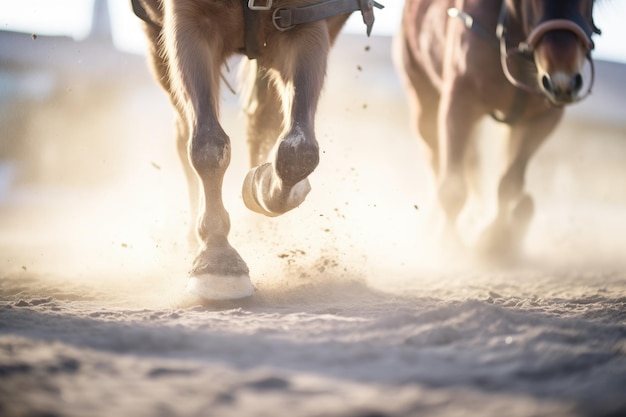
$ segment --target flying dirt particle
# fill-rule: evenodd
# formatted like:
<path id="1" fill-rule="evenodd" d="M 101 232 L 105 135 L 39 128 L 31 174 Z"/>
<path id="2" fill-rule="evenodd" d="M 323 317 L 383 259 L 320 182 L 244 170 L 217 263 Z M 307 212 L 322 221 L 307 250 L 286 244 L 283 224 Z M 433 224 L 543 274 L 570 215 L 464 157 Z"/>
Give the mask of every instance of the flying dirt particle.
<path id="1" fill-rule="evenodd" d="M 369 52 L 371 48 L 370 45 L 366 45 L 364 48 L 365 51 L 368 52 Z"/>
<path id="2" fill-rule="evenodd" d="M 38 36 L 37 34 L 31 34 L 32 41 L 33 40 L 37 40 Z"/>
<path id="3" fill-rule="evenodd" d="M 153 167 L 158 170 L 162 170 L 161 169 L 160 165 L 156 164 L 155 162 L 151 161 L 150 163 L 152 166 Z"/>
<path id="4" fill-rule="evenodd" d="M 23 269 L 21 270 L 27 271 L 27 267 L 23 265 L 21 268 Z"/>
<path id="5" fill-rule="evenodd" d="M 128 245 L 125 243 L 121 243 L 121 247 L 126 248 L 128 248 Z"/>
<path id="6" fill-rule="evenodd" d="M 318 272 L 318 273 L 322 273 L 326 272 L 327 269 L 331 268 L 335 268 L 339 266 L 338 262 L 336 260 L 323 257 L 319 259 L 316 263 L 315 267 Z"/>
<path id="7" fill-rule="evenodd" d="M 335 215 L 339 218 L 344 219 L 345 219 L 345 215 L 344 215 L 340 212 L 339 208 L 334 208 Z"/>
<path id="8" fill-rule="evenodd" d="M 305 255 L 306 255 L 306 252 L 303 250 L 299 249 L 295 249 L 293 250 L 292 250 L 287 253 L 286 252 L 284 253 L 278 254 L 277 256 L 282 259 L 287 258 L 292 256 Z"/>
<path id="9" fill-rule="evenodd" d="M 364 103 L 362 107 L 363 109 L 367 109 L 368 108 L 368 104 L 366 103 Z"/>
<path id="10" fill-rule="evenodd" d="M 362 69 L 361 65 L 357 65 L 357 69 L 358 71 L 362 71 Z"/>
<path id="11" fill-rule="evenodd" d="M 419 206 L 416 204 L 414 204 L 413 207 L 417 212 L 419 210 Z"/>

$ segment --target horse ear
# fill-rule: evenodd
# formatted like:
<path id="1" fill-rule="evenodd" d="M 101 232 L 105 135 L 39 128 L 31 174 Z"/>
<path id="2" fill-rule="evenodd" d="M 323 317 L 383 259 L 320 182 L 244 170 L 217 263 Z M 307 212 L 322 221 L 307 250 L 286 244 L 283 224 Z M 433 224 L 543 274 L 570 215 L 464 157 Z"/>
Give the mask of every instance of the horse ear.
<path id="1" fill-rule="evenodd" d="M 595 0 L 591 0 L 589 4 L 589 16 L 588 16 L 591 26 L 592 31 L 594 34 L 601 35 L 602 33 L 601 29 L 596 26 L 593 14 Z"/>
<path id="2" fill-rule="evenodd" d="M 592 14 L 591 18 L 590 19 L 591 25 L 592 32 L 600 36 L 602 33 L 602 32 L 600 28 L 596 26 L 595 21 Z"/>
<path id="3" fill-rule="evenodd" d="M 592 29 L 594 33 L 600 36 L 602 33 L 601 29 L 598 28 L 592 20 Z"/>

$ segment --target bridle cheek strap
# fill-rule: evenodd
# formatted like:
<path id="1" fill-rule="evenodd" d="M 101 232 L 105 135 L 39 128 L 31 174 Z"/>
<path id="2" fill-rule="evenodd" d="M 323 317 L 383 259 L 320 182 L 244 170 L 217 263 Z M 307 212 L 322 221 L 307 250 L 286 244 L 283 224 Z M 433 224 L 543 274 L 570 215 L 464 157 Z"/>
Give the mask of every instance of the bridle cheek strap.
<path id="1" fill-rule="evenodd" d="M 546 33 L 557 30 L 566 30 L 572 32 L 579 40 L 586 50 L 586 58 L 590 65 L 591 77 L 588 89 L 583 95 L 578 97 L 576 101 L 580 101 L 590 95 L 595 81 L 595 67 L 593 59 L 591 57 L 591 53 L 595 45 L 586 32 L 577 24 L 572 21 L 564 19 L 551 19 L 540 24 L 531 31 L 526 41 L 522 43 L 516 48 L 508 49 L 506 43 L 504 25 L 500 31 L 499 37 L 500 45 L 500 54 L 501 64 L 504 74 L 511 84 L 529 93 L 537 94 L 541 94 L 541 90 L 522 82 L 512 75 L 508 66 L 508 60 L 512 55 L 519 54 L 532 53 Z M 503 22 L 502 15 L 500 20 Z"/>
<path id="2" fill-rule="evenodd" d="M 594 49 L 594 43 L 583 29 L 577 24 L 570 20 L 562 19 L 552 19 L 544 22 L 535 27 L 529 35 L 526 42 L 530 49 L 533 51 L 541 39 L 547 32 L 558 30 L 566 30 L 572 32 L 580 41 L 588 52 Z"/>

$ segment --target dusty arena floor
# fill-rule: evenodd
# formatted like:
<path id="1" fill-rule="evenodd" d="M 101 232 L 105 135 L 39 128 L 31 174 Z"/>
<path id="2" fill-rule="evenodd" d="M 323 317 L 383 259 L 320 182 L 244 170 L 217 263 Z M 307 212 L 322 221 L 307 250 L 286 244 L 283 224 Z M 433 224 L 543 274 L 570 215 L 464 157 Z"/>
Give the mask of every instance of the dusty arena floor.
<path id="1" fill-rule="evenodd" d="M 323 160 L 311 179 L 313 190 L 304 205 L 280 218 L 266 219 L 245 211 L 239 192 L 247 167 L 237 98 L 224 89 L 222 115 L 235 152 L 225 184 L 225 200 L 232 219 L 232 242 L 249 264 L 257 295 L 241 302 L 203 304 L 182 291 L 192 256 L 187 248 L 188 209 L 185 186 L 172 140 L 172 116 L 166 97 L 151 80 L 141 57 L 124 56 L 103 45 L 76 45 L 66 40 L 37 40 L 4 34 L 0 44 L 3 97 L 1 104 L 0 207 L 0 416 L 351 416 L 615 416 L 626 415 L 626 180 L 625 69 L 617 65 L 599 65 L 597 93 L 569 113 L 564 124 L 531 164 L 527 185 L 536 196 L 538 213 L 528 237 L 525 261 L 512 268 L 482 267 L 440 254 L 431 220 L 432 185 L 422 151 L 412 132 L 401 85 L 390 63 L 390 39 L 342 36 L 332 55 L 328 79 L 317 120 Z M 482 147 L 492 150 L 501 145 L 498 128 L 487 123 Z M 464 216 L 469 228 L 483 221 L 490 204 Z M 21 62 L 9 63 L 10 45 L 26 53 Z"/>

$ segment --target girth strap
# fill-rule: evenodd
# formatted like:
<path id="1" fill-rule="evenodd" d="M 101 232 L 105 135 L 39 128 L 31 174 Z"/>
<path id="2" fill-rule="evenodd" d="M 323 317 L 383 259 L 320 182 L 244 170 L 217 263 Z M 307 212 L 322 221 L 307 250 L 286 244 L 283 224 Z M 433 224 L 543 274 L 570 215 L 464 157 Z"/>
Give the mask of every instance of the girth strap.
<path id="1" fill-rule="evenodd" d="M 354 12 L 358 10 L 362 12 L 364 22 L 367 26 L 367 33 L 369 37 L 374 21 L 373 8 L 381 9 L 385 7 L 373 0 L 327 0 L 316 4 L 297 8 L 280 8 L 274 10 L 273 21 L 276 28 L 280 30 L 286 30 L 298 24 L 310 23 L 337 15 Z M 244 24 L 244 46 L 239 50 L 250 59 L 257 59 L 261 54 L 261 46 L 266 43 L 259 38 L 260 18 L 260 10 L 268 10 L 273 2 L 267 0 L 268 8 L 252 8 L 250 0 L 241 0 Z M 140 0 L 131 0 L 132 8 L 136 16 L 154 28 L 161 30 L 161 26 L 152 19 Z"/>
<path id="2" fill-rule="evenodd" d="M 239 50 L 246 55 L 250 60 L 258 58 L 261 54 L 261 50 L 259 38 L 260 15 L 259 10 L 249 8 L 249 0 L 241 0 L 243 12 L 244 26 L 244 47 Z"/>
<path id="3" fill-rule="evenodd" d="M 327 0 L 319 3 L 307 6 L 291 8 L 280 8 L 275 11 L 273 17 L 275 26 L 280 30 L 286 30 L 296 25 L 322 20 L 334 16 L 349 13 L 359 10 L 362 12 L 364 22 L 367 26 L 367 34 L 369 37 L 374 21 L 373 7 L 380 9 L 385 7 L 373 0 Z"/>

